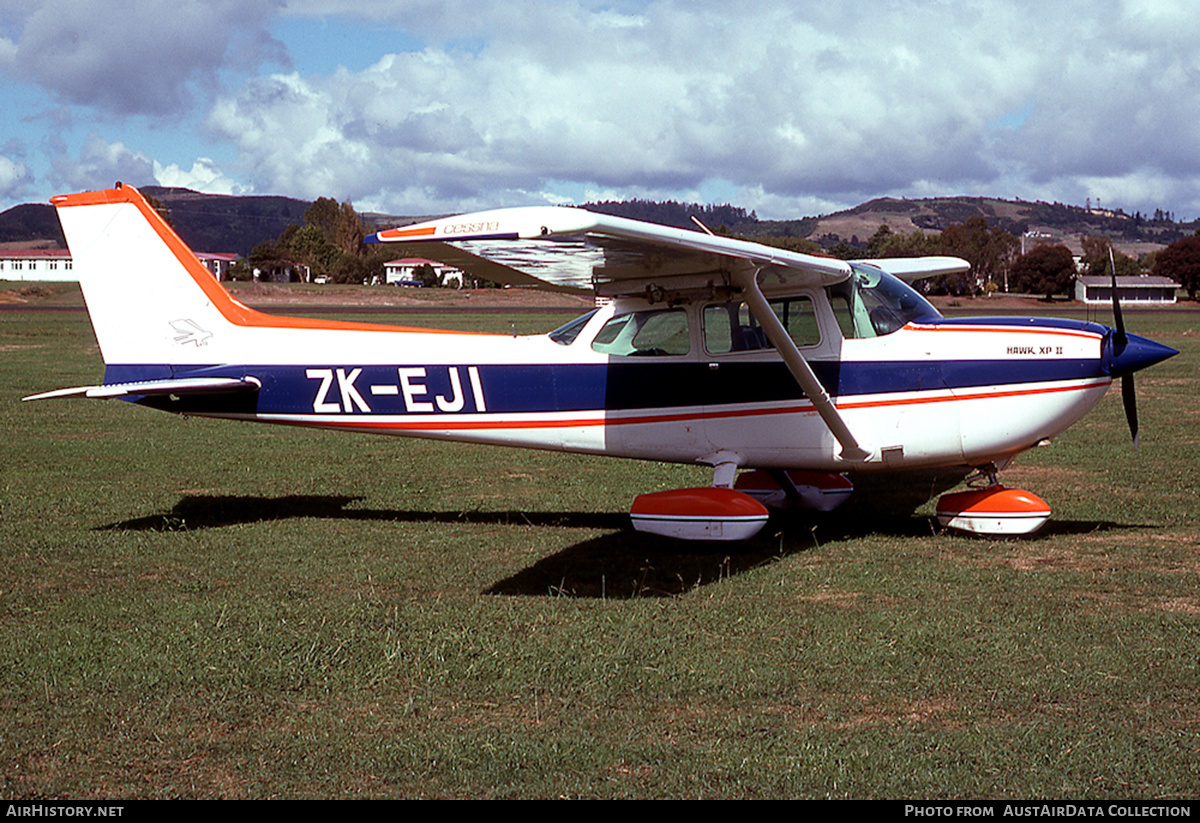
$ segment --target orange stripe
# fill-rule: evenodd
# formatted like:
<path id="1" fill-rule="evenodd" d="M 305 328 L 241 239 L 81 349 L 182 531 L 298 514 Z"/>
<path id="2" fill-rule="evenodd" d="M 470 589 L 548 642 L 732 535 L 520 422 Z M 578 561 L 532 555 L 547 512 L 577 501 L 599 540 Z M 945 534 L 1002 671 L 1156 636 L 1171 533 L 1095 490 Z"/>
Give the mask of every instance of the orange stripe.
<path id="1" fill-rule="evenodd" d="M 942 325 L 909 324 L 908 328 L 914 331 L 931 332 L 966 332 L 981 333 L 1014 332 L 1060 336 L 1070 336 L 1098 340 L 1103 338 L 1099 333 L 1057 328 L 1037 327 L 1027 327 L 1004 325 L 986 326 L 988 325 L 972 326 Z"/>
<path id="2" fill-rule="evenodd" d="M 964 401 L 984 399 L 1030 396 L 1084 390 L 1102 385 L 1106 386 L 1112 383 L 1109 377 L 1094 383 L 1082 386 L 1052 387 L 995 392 L 983 392 L 935 398 L 913 398 L 885 401 L 866 401 L 859 403 L 838 404 L 838 409 L 851 409 L 911 405 L 949 401 Z"/>
<path id="3" fill-rule="evenodd" d="M 475 332 L 464 332 L 344 321 L 283 317 L 266 314 L 250 308 L 233 299 L 229 294 L 201 263 L 192 251 L 134 187 L 122 186 L 121 188 L 57 196 L 50 199 L 55 208 L 122 203 L 134 204 L 212 303 L 229 322 L 244 327 L 369 331 L 376 332 L 415 332 L 420 333 L 501 336 Z"/>
<path id="4" fill-rule="evenodd" d="M 386 230 L 379 232 L 377 236 L 384 238 L 396 238 L 417 237 L 430 236 L 434 235 L 436 231 L 436 226 L 421 228 L 395 228 Z"/>

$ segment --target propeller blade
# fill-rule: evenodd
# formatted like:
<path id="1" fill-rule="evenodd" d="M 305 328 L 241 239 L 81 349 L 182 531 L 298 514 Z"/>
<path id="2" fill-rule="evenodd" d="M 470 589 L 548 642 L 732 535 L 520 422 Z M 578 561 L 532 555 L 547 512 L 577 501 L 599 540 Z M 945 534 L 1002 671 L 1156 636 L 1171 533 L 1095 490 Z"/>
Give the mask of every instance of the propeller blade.
<path id="1" fill-rule="evenodd" d="M 1122 401 L 1135 448 L 1137 448 L 1139 436 L 1139 430 L 1134 377 L 1133 373 L 1122 376 Z"/>
<path id="2" fill-rule="evenodd" d="M 1113 336 L 1113 354 L 1118 357 L 1127 347 L 1129 340 L 1126 332 L 1120 305 L 1115 261 L 1111 242 L 1108 247 L 1111 272 L 1111 290 L 1115 328 Z M 1122 402 L 1135 449 L 1137 448 L 1139 439 L 1139 430 L 1134 377 L 1132 371 L 1122 376 Z"/>
<path id="3" fill-rule="evenodd" d="M 1111 272 L 1111 292 L 1115 327 L 1114 354 L 1119 355 L 1126 345 L 1128 340 L 1121 311 L 1119 299 L 1115 261 L 1111 244 L 1108 248 Z"/>

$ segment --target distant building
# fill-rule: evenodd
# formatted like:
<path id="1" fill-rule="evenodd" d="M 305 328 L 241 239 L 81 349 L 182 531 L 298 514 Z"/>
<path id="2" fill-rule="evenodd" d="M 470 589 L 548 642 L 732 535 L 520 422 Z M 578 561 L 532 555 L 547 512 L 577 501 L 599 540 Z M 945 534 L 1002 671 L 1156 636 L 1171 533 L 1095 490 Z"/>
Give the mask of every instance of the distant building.
<path id="1" fill-rule="evenodd" d="M 69 250 L 53 248 L 55 249 L 10 249 L 0 250 L 0 280 L 19 281 L 78 281 L 73 269 L 72 259 Z"/>
<path id="2" fill-rule="evenodd" d="M 17 281 L 45 281 L 78 282 L 78 277 L 73 268 L 73 260 L 69 250 L 53 248 L 49 249 L 0 249 L 0 280 Z M 233 253 L 196 253 L 197 258 L 218 281 L 228 280 L 229 266 L 241 256 Z"/>
<path id="3" fill-rule="evenodd" d="M 311 268 L 306 265 L 289 261 L 278 261 L 276 265 L 265 269 L 254 268 L 253 275 L 255 282 L 272 283 L 291 283 L 296 282 L 303 283 L 312 282 Z"/>
<path id="4" fill-rule="evenodd" d="M 1162 305 L 1175 303 L 1178 284 L 1166 277 L 1147 275 L 1117 277 L 1118 295 L 1121 303 Z M 1075 299 L 1082 302 L 1092 304 L 1112 302 L 1111 276 L 1078 276 L 1075 283 Z"/>
<path id="5" fill-rule="evenodd" d="M 456 268 L 444 264 L 440 262 L 421 258 L 404 258 L 385 263 L 385 276 L 387 284 L 402 285 L 419 285 L 417 274 L 419 268 L 429 266 L 438 278 L 438 282 L 445 285 L 452 284 L 461 288 L 463 281 L 462 272 Z"/>
<path id="6" fill-rule="evenodd" d="M 196 252 L 196 256 L 200 261 L 218 281 L 225 281 L 229 279 L 229 271 L 232 264 L 241 257 L 235 253 L 220 253 Z"/>

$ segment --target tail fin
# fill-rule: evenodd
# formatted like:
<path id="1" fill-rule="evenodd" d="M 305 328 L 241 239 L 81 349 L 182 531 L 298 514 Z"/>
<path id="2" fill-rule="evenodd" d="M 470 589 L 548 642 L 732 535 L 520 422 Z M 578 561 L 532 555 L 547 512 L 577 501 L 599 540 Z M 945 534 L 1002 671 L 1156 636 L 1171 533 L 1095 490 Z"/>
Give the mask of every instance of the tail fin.
<path id="1" fill-rule="evenodd" d="M 105 364 L 213 364 L 229 359 L 238 327 L 251 324 L 256 313 L 231 298 L 191 251 L 136 189 L 118 184 L 114 189 L 53 197 Z"/>
<path id="2" fill-rule="evenodd" d="M 53 197 L 106 367 L 104 384 L 43 392 L 23 399 L 34 400 L 61 397 L 99 398 L 257 391 L 263 384 L 247 374 L 215 374 L 199 367 L 278 362 L 301 351 L 321 357 L 339 332 L 427 332 L 431 331 L 343 321 L 271 316 L 249 308 L 232 298 L 136 189 L 119 185 L 113 189 Z M 378 343 L 353 338 L 368 350 Z"/>

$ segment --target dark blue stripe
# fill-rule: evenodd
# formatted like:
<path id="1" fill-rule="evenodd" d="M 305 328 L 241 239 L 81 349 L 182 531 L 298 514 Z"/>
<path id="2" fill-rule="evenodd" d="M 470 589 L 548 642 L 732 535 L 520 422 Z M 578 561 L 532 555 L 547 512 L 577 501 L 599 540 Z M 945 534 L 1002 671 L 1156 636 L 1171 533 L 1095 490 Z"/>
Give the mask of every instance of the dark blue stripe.
<path id="1" fill-rule="evenodd" d="M 714 370 L 706 363 L 656 362 L 611 364 L 537 365 L 487 365 L 478 367 L 488 413 L 647 409 L 797 400 L 805 397 L 783 363 L 722 363 Z M 812 362 L 814 373 L 832 396 L 846 398 L 861 395 L 999 386 L 1011 384 L 1085 379 L 1103 376 L 1099 360 L 1013 359 L 989 361 Z M 261 392 L 238 395 L 199 395 L 170 402 L 164 399 L 142 400 L 148 405 L 180 411 L 202 412 L 233 411 L 264 414 L 312 414 L 323 380 L 306 377 L 307 368 L 326 369 L 334 374 L 322 402 L 342 404 L 342 392 L 335 374 L 340 367 L 348 378 L 355 364 L 315 364 L 311 366 L 215 366 L 173 370 L 151 365 L 113 366 L 106 371 L 106 382 L 200 376 L 255 377 L 263 383 Z M 352 386 L 373 413 L 394 415 L 407 413 L 396 366 L 364 366 Z M 435 396 L 453 397 L 449 366 L 424 366 L 427 376 L 410 382 L 425 389 L 413 399 L 423 403 L 435 403 Z M 477 411 L 466 365 L 458 365 L 464 413 Z M 396 395 L 371 395 L 372 384 L 397 386 Z M 353 402 L 345 412 L 365 415 Z"/>
<path id="2" fill-rule="evenodd" d="M 105 370 L 104 383 L 110 384 L 170 379 L 176 376 L 171 366 L 159 364 L 144 364 L 142 365 L 108 365 Z"/>

